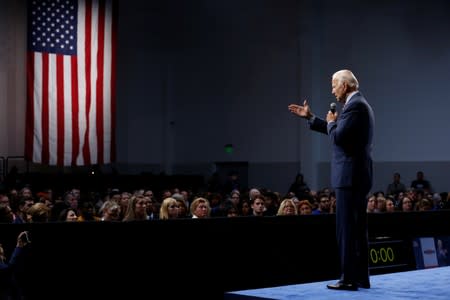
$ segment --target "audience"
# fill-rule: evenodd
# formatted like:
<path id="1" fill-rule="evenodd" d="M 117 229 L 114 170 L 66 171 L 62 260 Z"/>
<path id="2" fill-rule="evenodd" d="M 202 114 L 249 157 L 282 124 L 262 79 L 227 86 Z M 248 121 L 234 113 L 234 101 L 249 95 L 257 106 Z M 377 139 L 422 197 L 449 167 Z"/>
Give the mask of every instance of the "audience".
<path id="1" fill-rule="evenodd" d="M 70 189 L 62 190 L 57 186 L 34 191 L 32 183 L 25 183 L 21 186 L 9 187 L 9 190 L 0 190 L 0 223 L 19 223 L 89 221 L 120 221 L 183 218 L 228 217 L 323 214 L 335 214 L 335 200 L 334 191 L 327 187 L 317 190 L 311 190 L 301 174 L 297 175 L 284 197 L 276 191 L 261 187 L 251 187 L 240 191 L 237 186 L 227 193 L 207 190 L 206 186 L 196 192 L 189 189 L 173 186 L 169 188 L 151 189 L 144 187 L 132 190 L 114 187 L 103 190 L 84 191 L 82 187 L 70 185 Z M 408 188 L 400 180 L 400 172 L 393 173 L 393 181 L 387 185 L 386 192 L 378 190 L 367 197 L 367 213 L 379 213 L 438 210 L 443 209 L 450 209 L 450 196 L 448 192 L 432 193 L 431 183 L 426 180 L 423 171 L 418 171 L 415 179 Z"/>

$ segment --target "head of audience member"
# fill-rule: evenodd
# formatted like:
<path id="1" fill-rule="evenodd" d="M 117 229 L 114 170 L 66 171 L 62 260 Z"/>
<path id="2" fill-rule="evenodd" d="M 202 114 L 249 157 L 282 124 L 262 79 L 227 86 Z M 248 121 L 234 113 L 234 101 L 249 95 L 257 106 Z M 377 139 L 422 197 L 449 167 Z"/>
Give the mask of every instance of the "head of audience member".
<path id="1" fill-rule="evenodd" d="M 76 222 L 78 218 L 76 211 L 72 208 L 67 208 L 62 210 L 58 218 L 58 221 L 69 222 Z"/>
<path id="2" fill-rule="evenodd" d="M 289 215 L 296 215 L 298 214 L 296 205 L 292 199 L 286 198 L 281 202 L 278 210 L 276 215 L 278 216 Z"/>
<path id="3" fill-rule="evenodd" d="M 97 221 L 98 219 L 97 214 L 94 203 L 93 203 L 90 201 L 83 201 L 80 206 L 78 220 L 81 221 Z"/>
<path id="4" fill-rule="evenodd" d="M 418 210 L 421 211 L 429 211 L 433 209 L 433 202 L 430 200 L 426 198 L 422 199 L 418 202 Z"/>
<path id="5" fill-rule="evenodd" d="M 240 192 L 237 190 L 233 190 L 230 194 L 230 199 L 233 203 L 235 207 L 238 207 L 240 200 Z"/>
<path id="6" fill-rule="evenodd" d="M 41 222 L 49 222 L 50 210 L 44 203 L 40 202 L 37 203 L 33 204 L 27 211 L 27 213 L 30 217 L 30 222 L 36 223 Z"/>
<path id="7" fill-rule="evenodd" d="M 322 213 L 330 213 L 331 203 L 329 194 L 321 193 L 318 198 L 319 200 L 318 206 L 317 210 L 321 212 Z"/>
<path id="8" fill-rule="evenodd" d="M 143 194 L 138 194 L 132 196 L 129 202 L 125 216 L 122 221 L 135 221 L 148 220 L 149 218 L 148 214 L 147 213 L 147 204 L 148 202 Z"/>
<path id="9" fill-rule="evenodd" d="M 313 207 L 311 203 L 307 200 L 303 200 L 299 201 L 299 202 L 297 206 L 298 208 L 299 215 L 308 215 L 312 214 Z"/>
<path id="10" fill-rule="evenodd" d="M 160 207 L 159 215 L 159 219 L 165 220 L 170 219 L 174 219 L 178 218 L 179 206 L 177 200 L 171 197 L 164 199 Z"/>
<path id="11" fill-rule="evenodd" d="M 111 200 L 107 200 L 109 201 L 105 201 L 100 210 L 101 214 L 101 221 L 120 221 L 121 215 L 121 206 L 117 203 Z"/>
<path id="12" fill-rule="evenodd" d="M 252 188 L 251 190 L 250 188 L 249 194 L 249 198 L 252 203 L 253 201 L 254 200 L 256 196 L 261 195 L 261 194 L 260 190 L 256 188 Z"/>
<path id="13" fill-rule="evenodd" d="M 191 212 L 192 218 L 207 218 L 210 216 L 210 212 L 211 210 L 209 202 L 206 198 L 200 197 L 196 198 L 195 198 L 191 204 Z"/>
<path id="14" fill-rule="evenodd" d="M 379 196 L 378 195 L 376 203 L 377 202 L 376 212 L 385 212 L 386 210 L 386 198 L 383 196 Z"/>
<path id="15" fill-rule="evenodd" d="M 368 198 L 367 203 L 367 213 L 372 213 L 376 212 L 377 206 L 377 199 L 375 194 L 371 194 Z"/>
<path id="16" fill-rule="evenodd" d="M 386 212 L 394 212 L 396 210 L 395 205 L 393 198 L 389 197 L 387 198 L 386 199 L 386 203 L 385 201 L 386 207 L 385 213 Z"/>
<path id="17" fill-rule="evenodd" d="M 34 203 L 33 195 L 31 189 L 32 188 L 27 187 L 23 187 L 19 192 L 18 196 L 21 198 L 26 199 L 31 199 Z"/>
<path id="18" fill-rule="evenodd" d="M 13 223 L 14 219 L 14 214 L 9 204 L 5 203 L 0 203 L 0 223 Z"/>
<path id="19" fill-rule="evenodd" d="M 253 213 L 254 216 L 263 216 L 266 208 L 265 207 L 265 197 L 261 194 L 257 195 L 256 195 L 251 204 L 251 206 Z"/>
<path id="20" fill-rule="evenodd" d="M 239 214 L 238 210 L 235 205 L 231 205 L 225 208 L 225 216 L 228 217 L 235 217 L 239 216 Z"/>
<path id="21" fill-rule="evenodd" d="M 189 210 L 187 206 L 185 201 L 181 199 L 176 199 L 178 206 L 178 218 L 184 218 L 189 217 Z"/>
<path id="22" fill-rule="evenodd" d="M 63 200 L 67 207 L 70 207 L 76 210 L 78 210 L 78 199 L 71 191 L 66 193 L 65 192 L 64 198 Z"/>
<path id="23" fill-rule="evenodd" d="M 400 203 L 400 210 L 404 212 L 414 211 L 413 210 L 413 203 L 412 199 L 407 196 L 405 196 Z"/>
<path id="24" fill-rule="evenodd" d="M 239 211 L 241 216 L 248 216 L 252 214 L 251 204 L 249 200 L 247 199 L 241 201 L 239 207 L 238 205 Z"/>

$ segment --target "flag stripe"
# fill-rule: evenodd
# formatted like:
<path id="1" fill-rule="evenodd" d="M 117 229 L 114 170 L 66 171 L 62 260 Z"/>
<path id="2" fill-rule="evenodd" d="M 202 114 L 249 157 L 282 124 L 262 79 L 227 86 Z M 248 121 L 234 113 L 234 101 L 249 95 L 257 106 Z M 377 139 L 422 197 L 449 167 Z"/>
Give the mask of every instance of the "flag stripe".
<path id="1" fill-rule="evenodd" d="M 56 90 L 56 99 L 57 97 L 56 106 L 56 111 L 57 129 L 56 127 L 57 135 L 57 165 L 64 165 L 64 146 L 65 138 L 64 140 L 65 132 L 65 123 L 64 102 L 64 93 L 65 89 L 60 88 Z M 61 55 L 56 55 L 56 87 L 64 87 L 64 57 Z"/>
<path id="2" fill-rule="evenodd" d="M 90 127 L 90 116 L 91 88 L 91 75 L 90 71 L 91 61 L 91 24 L 92 20 L 91 1 L 87 0 L 85 8 L 85 31 L 84 35 L 85 39 L 84 43 L 85 47 L 84 51 L 85 55 L 85 78 L 86 86 L 85 105 L 86 109 L 85 112 L 85 116 L 86 132 L 84 136 L 85 138 L 83 148 L 83 155 L 85 164 L 90 164 L 90 151 L 89 147 Z"/>
<path id="3" fill-rule="evenodd" d="M 64 82 L 69 83 L 64 85 L 64 99 L 63 103 L 64 107 L 64 111 L 61 113 L 65 116 L 63 118 L 64 124 L 64 137 L 62 153 L 63 157 L 62 161 L 63 165 L 71 165 L 72 149 L 72 144 L 73 140 L 72 137 L 73 133 L 72 126 L 72 118 L 73 120 L 72 111 L 72 86 L 70 85 L 71 71 L 71 56 L 64 55 L 63 58 L 63 72 Z"/>
<path id="4" fill-rule="evenodd" d="M 41 138 L 42 148 L 41 159 L 44 164 L 49 164 L 49 150 L 50 146 L 49 133 L 49 88 L 48 90 L 49 82 L 49 54 L 43 52 L 42 57 L 42 83 L 41 88 L 42 92 L 42 104 L 41 102 L 42 107 L 41 118 L 40 117 L 42 131 L 40 136 Z"/>
<path id="5" fill-rule="evenodd" d="M 80 138 L 79 115 L 79 102 L 78 83 L 78 79 L 77 72 L 78 66 L 76 57 L 72 56 L 70 61 L 71 81 L 71 90 L 72 112 L 72 146 L 71 165 L 77 165 L 77 158 L 80 152 L 79 150 L 80 144 Z"/>

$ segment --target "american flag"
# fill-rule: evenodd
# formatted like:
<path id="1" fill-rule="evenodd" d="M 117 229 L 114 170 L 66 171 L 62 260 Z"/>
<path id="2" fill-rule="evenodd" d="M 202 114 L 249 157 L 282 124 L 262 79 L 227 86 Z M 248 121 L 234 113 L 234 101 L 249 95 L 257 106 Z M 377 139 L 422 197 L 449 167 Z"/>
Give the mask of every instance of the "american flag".
<path id="1" fill-rule="evenodd" d="M 115 114 L 116 36 L 117 0 L 28 0 L 28 11 L 27 94 L 25 157 L 28 161 L 47 165 L 70 166 L 78 166 L 110 163 L 115 161 Z"/>

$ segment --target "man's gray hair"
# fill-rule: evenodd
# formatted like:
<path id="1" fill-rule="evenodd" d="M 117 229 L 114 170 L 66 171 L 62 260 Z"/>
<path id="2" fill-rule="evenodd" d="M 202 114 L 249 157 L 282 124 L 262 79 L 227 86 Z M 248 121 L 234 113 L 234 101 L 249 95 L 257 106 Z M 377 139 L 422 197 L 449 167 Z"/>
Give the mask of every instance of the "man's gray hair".
<path id="1" fill-rule="evenodd" d="M 333 79 L 339 80 L 337 81 L 340 83 L 345 82 L 349 85 L 348 86 L 357 90 L 359 89 L 359 83 L 355 76 L 354 75 L 350 70 L 340 70 L 333 74 L 332 80 Z"/>

